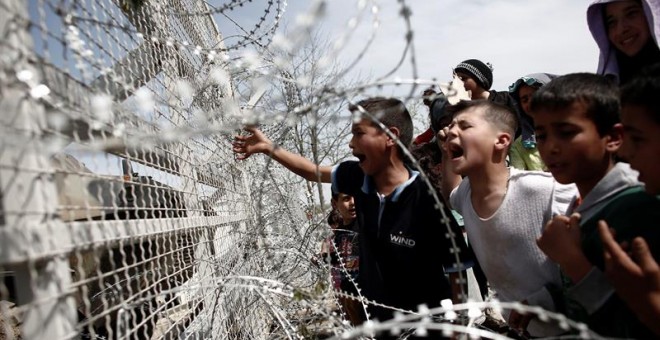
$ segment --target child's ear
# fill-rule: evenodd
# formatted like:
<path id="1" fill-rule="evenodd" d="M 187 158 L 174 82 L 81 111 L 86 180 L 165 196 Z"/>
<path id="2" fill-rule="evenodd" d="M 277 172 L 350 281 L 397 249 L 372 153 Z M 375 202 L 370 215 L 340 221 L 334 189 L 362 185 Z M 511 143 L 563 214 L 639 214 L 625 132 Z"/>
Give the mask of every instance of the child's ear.
<path id="1" fill-rule="evenodd" d="M 622 123 L 616 123 L 612 128 L 610 132 L 606 137 L 606 148 L 608 152 L 613 153 L 617 152 L 621 146 L 623 141 L 623 137 L 624 131 Z"/>
<path id="2" fill-rule="evenodd" d="M 388 128 L 390 132 L 390 133 L 398 138 L 400 138 L 400 130 L 396 127 L 390 127 Z M 387 146 L 395 146 L 396 144 L 396 143 L 395 139 L 394 139 L 388 135 Z"/>
<path id="3" fill-rule="evenodd" d="M 511 145 L 512 141 L 511 135 L 508 133 L 504 132 L 497 134 L 497 140 L 496 138 L 495 146 L 497 150 L 505 150 Z"/>

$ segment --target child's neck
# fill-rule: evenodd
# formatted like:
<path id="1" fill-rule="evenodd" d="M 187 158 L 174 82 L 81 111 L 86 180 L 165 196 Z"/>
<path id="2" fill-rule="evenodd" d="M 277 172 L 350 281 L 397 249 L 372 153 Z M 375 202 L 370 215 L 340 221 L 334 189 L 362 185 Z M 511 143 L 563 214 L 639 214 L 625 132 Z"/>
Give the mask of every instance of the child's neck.
<path id="1" fill-rule="evenodd" d="M 479 88 L 472 93 L 471 98 L 471 99 L 475 100 L 480 99 L 488 99 L 490 95 L 490 92 L 484 89 Z"/>
<path id="2" fill-rule="evenodd" d="M 509 170 L 504 163 L 491 163 L 480 168 L 467 175 L 470 181 L 470 187 L 473 194 L 484 197 L 494 193 L 505 192 L 507 183 L 509 179 Z"/>
<path id="3" fill-rule="evenodd" d="M 583 200 L 595 187 L 614 167 L 614 162 L 610 161 L 607 165 L 600 170 L 602 171 L 595 172 L 594 175 L 589 178 L 575 182 L 575 184 L 578 189 L 579 195 Z"/>
<path id="4" fill-rule="evenodd" d="M 492 163 L 468 175 L 470 183 L 471 191 L 471 195 L 470 199 L 474 210 L 479 217 L 484 218 L 489 218 L 496 213 L 504 201 L 508 190 L 509 180 L 509 170 L 504 163 Z"/>
<path id="5" fill-rule="evenodd" d="M 379 193 L 386 196 L 390 194 L 400 185 L 406 182 L 410 177 L 409 172 L 402 161 L 393 161 L 379 172 L 372 176 L 378 192 Z"/>

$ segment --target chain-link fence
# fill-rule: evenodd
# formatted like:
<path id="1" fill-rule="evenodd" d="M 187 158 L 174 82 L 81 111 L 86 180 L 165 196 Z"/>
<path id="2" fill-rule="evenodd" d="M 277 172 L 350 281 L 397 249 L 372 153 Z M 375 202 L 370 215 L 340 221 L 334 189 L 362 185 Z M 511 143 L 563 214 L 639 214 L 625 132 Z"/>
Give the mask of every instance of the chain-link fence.
<path id="1" fill-rule="evenodd" d="M 212 10 L 204 1 L 188 0 L 149 1 L 139 0 L 64 1 L 54 0 L 1 0 L 0 5 L 0 91 L 2 142 L 0 149 L 0 275 L 0 338 L 49 339 L 91 338 L 96 339 L 216 338 L 220 339 L 277 338 L 310 331 L 316 321 L 309 321 L 324 304 L 307 304 L 312 293 L 327 291 L 303 257 L 316 245 L 304 227 L 292 235 L 269 236 L 282 219 L 291 224 L 314 226 L 302 214 L 296 185 L 281 182 L 255 165 L 237 164 L 227 142 L 232 130 L 209 132 L 209 126 L 221 126 L 236 107 L 227 107 L 235 92 L 227 72 L 222 37 L 211 14 L 243 4 L 238 0 Z M 269 194 L 254 197 L 253 187 Z"/>

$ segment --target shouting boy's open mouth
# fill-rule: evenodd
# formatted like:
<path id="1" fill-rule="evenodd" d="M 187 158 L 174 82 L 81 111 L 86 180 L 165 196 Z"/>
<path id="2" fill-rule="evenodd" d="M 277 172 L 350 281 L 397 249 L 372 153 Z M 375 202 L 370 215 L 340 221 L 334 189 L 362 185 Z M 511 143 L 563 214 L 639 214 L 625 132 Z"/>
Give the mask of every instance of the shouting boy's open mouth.
<path id="1" fill-rule="evenodd" d="M 463 148 L 456 144 L 449 144 L 448 149 L 451 159 L 456 159 L 462 157 L 464 153 Z"/>

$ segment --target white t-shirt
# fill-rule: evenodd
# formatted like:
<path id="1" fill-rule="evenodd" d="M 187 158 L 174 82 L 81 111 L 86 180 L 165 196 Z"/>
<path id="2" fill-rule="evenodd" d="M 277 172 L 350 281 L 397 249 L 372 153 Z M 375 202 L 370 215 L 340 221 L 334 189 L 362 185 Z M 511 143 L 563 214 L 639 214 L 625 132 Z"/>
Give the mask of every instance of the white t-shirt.
<path id="1" fill-rule="evenodd" d="M 555 215 L 564 213 L 577 191 L 575 185 L 563 185 L 556 182 L 550 173 L 538 171 L 524 171 L 511 168 L 508 190 L 501 205 L 491 217 L 482 218 L 476 214 L 472 204 L 469 178 L 465 178 L 458 187 L 453 190 L 450 196 L 450 204 L 463 216 L 468 239 L 481 266 L 491 286 L 498 294 L 500 300 L 505 302 L 527 300 L 530 305 L 537 305 L 554 311 L 554 306 L 545 285 L 551 282 L 561 287 L 560 268 L 537 247 L 536 240 L 540 235 L 545 224 Z M 559 328 L 532 322 L 527 330 L 534 336 L 547 336 L 561 333 Z"/>

